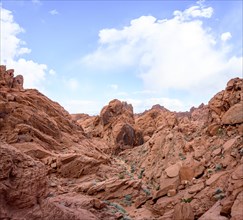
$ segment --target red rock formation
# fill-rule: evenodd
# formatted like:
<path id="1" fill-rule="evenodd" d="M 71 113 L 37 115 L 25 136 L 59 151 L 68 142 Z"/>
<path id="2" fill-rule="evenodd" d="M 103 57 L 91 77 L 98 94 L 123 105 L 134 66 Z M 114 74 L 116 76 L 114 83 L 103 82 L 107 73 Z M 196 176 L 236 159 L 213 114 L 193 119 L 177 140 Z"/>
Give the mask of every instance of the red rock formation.
<path id="1" fill-rule="evenodd" d="M 109 219 L 132 219 L 136 220 L 155 219 L 223 219 L 242 220 L 243 176 L 243 150 L 242 145 L 243 137 L 242 101 L 243 80 L 238 78 L 229 81 L 226 88 L 211 99 L 208 105 L 201 105 L 197 108 L 192 108 L 190 112 L 180 113 L 172 112 L 158 105 L 140 115 L 134 116 L 132 106 L 115 99 L 102 109 L 99 116 L 90 116 L 83 114 L 70 115 L 59 104 L 52 101 L 34 89 L 23 90 L 23 78 L 19 76 L 13 77 L 13 70 L 6 71 L 6 66 L 0 66 L 0 219 Z"/>
<path id="2" fill-rule="evenodd" d="M 93 117 L 87 117 L 87 114 L 84 120 L 80 119 L 77 120 L 80 125 L 84 127 L 86 132 L 90 135 L 96 137 L 102 137 L 111 148 L 111 152 L 116 154 L 124 149 L 129 148 L 143 144 L 143 139 L 141 131 L 136 127 L 133 112 L 133 107 L 125 102 L 122 102 L 118 100 L 112 100 L 109 104 L 102 109 L 99 116 Z M 72 117 L 75 118 L 75 116 Z"/>
<path id="3" fill-rule="evenodd" d="M 22 75 L 16 75 L 18 76 L 14 77 L 14 69 L 12 69 L 6 70 L 6 66 L 1 65 L 0 68 L 0 88 L 7 88 L 11 89 L 11 88 L 19 90 L 23 90 L 23 86 L 24 80 Z"/>

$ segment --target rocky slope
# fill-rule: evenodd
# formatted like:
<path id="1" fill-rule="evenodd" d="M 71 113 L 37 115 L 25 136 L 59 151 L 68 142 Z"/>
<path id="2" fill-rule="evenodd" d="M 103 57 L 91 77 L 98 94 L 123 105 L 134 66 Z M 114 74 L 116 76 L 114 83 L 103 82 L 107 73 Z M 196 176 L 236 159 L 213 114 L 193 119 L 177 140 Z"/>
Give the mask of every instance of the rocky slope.
<path id="1" fill-rule="evenodd" d="M 139 115 L 134 114 L 132 106 L 115 99 L 102 109 L 99 116 L 91 116 L 84 114 L 69 115 L 59 104 L 52 101 L 36 90 L 23 88 L 23 76 L 13 76 L 14 70 L 6 70 L 6 66 L 1 66 L 0 72 L 0 219 L 80 219 L 84 220 L 95 219 L 131 219 L 138 220 L 195 219 L 208 220 L 212 219 L 233 220 L 243 219 L 243 148 L 242 144 L 243 128 L 243 80 L 238 78 L 230 80 L 225 89 L 217 94 L 210 100 L 208 105 L 202 105 L 197 108 L 192 108 L 190 112 L 180 113 L 172 112 L 158 105 Z"/>

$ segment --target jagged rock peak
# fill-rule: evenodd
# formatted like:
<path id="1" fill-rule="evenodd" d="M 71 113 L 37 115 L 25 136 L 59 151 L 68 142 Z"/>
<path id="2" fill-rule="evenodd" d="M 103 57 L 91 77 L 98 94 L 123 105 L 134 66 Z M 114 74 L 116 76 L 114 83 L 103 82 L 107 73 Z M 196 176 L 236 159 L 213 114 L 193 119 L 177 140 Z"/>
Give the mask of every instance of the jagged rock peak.
<path id="1" fill-rule="evenodd" d="M 25 89 L 23 87 L 24 79 L 22 75 L 18 75 L 14 77 L 14 69 L 9 69 L 7 70 L 5 65 L 0 65 L 0 88 L 5 88 L 21 90 Z"/>

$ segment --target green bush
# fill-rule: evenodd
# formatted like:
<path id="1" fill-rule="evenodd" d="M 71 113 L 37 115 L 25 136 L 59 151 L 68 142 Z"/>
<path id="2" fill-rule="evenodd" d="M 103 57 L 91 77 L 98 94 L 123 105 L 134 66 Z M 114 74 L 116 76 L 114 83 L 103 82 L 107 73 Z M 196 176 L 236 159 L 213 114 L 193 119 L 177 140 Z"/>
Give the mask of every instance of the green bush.
<path id="1" fill-rule="evenodd" d="M 144 193 L 145 191 L 146 196 L 149 196 L 151 193 L 149 189 L 147 188 L 143 188 Z"/>
<path id="2" fill-rule="evenodd" d="M 181 153 L 179 153 L 179 156 L 181 160 L 185 160 L 186 159 L 185 155 L 184 155 Z"/>
<path id="3" fill-rule="evenodd" d="M 125 200 L 127 201 L 131 201 L 132 199 L 132 195 L 128 194 L 129 195 L 125 195 Z"/>
<path id="4" fill-rule="evenodd" d="M 215 194 L 219 194 L 223 192 L 220 188 L 217 188 L 215 192 Z"/>
<path id="5" fill-rule="evenodd" d="M 220 171 L 222 169 L 222 165 L 220 164 L 216 164 L 215 169 L 215 171 Z"/>
<path id="6" fill-rule="evenodd" d="M 136 168 L 135 169 L 135 165 L 133 163 L 131 166 L 131 173 L 134 173 Z"/>
<path id="7" fill-rule="evenodd" d="M 142 168 L 138 177 L 140 179 L 142 179 L 143 174 L 145 170 L 146 169 Z"/>
<path id="8" fill-rule="evenodd" d="M 184 198 L 183 197 L 182 202 L 186 203 L 190 203 L 192 200 L 192 198 Z"/>
<path id="9" fill-rule="evenodd" d="M 223 193 L 218 194 L 214 195 L 214 197 L 216 200 L 220 200 L 224 198 L 225 196 L 225 194 Z"/>
<path id="10" fill-rule="evenodd" d="M 120 178 L 118 179 L 124 179 L 125 177 L 124 173 L 120 173 L 118 177 Z"/>

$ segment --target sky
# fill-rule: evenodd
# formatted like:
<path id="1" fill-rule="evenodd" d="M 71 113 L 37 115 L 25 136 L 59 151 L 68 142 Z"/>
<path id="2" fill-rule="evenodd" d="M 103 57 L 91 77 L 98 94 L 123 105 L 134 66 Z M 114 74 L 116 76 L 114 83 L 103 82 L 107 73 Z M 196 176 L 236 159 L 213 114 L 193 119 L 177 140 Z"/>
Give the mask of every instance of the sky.
<path id="1" fill-rule="evenodd" d="M 22 74 L 24 78 L 24 88 L 36 88 L 45 95 L 61 104 L 69 113 L 87 113 L 91 115 L 99 114 L 103 106 L 115 98 L 132 104 L 136 113 L 149 109 L 155 104 L 159 104 L 172 111 L 189 111 L 192 106 L 198 107 L 201 103 L 206 104 L 216 93 L 224 89 L 230 79 L 236 77 L 242 77 L 242 33 L 242 1 L 226 0 L 204 1 L 187 1 L 163 0 L 151 1 L 141 0 L 130 1 L 106 0 L 86 1 L 82 0 L 70 1 L 35 0 L 21 1 L 2 0 L 0 4 L 0 15 L 1 19 L 0 28 L 0 63 L 8 68 L 15 68 L 15 74 Z"/>

